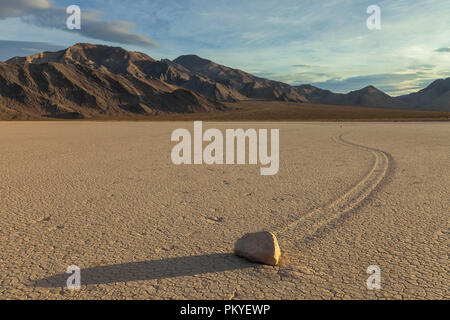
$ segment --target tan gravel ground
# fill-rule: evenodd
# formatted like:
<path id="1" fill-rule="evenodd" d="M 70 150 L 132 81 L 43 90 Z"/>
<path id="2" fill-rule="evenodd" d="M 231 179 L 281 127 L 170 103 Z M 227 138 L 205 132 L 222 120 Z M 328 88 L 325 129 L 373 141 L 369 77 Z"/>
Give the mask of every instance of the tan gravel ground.
<path id="1" fill-rule="evenodd" d="M 193 123 L 108 122 L 0 122 L 0 298 L 10 299 L 336 299 L 411 298 L 415 299 L 450 298 L 449 288 L 450 128 L 449 123 L 211 123 L 203 127 L 230 128 L 280 128 L 280 173 L 275 176 L 260 176 L 258 166 L 174 166 L 170 159 L 170 135 L 175 128 L 193 128 Z M 251 264 L 231 254 L 235 240 L 247 233 L 265 229 L 276 232 L 284 255 L 283 264 L 275 268 Z M 73 292 L 65 289 L 67 267 L 74 264 L 81 268 L 82 291 Z M 368 265 L 380 265 L 383 285 L 380 291 L 369 291 L 366 286 Z"/>

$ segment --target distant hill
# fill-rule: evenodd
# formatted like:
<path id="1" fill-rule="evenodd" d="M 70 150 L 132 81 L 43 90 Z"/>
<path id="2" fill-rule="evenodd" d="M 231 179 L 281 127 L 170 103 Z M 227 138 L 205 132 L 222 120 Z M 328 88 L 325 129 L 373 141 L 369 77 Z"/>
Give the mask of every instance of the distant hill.
<path id="1" fill-rule="evenodd" d="M 174 63 L 181 65 L 192 72 L 203 75 L 225 86 L 233 89 L 241 94 L 241 95 L 251 99 L 259 99 L 296 102 L 309 102 L 306 98 L 300 94 L 292 86 L 279 82 L 260 78 L 240 70 L 227 67 L 195 55 L 183 55 L 174 60 Z"/>
<path id="2" fill-rule="evenodd" d="M 172 61 L 165 59 L 158 61 L 143 53 L 128 51 L 122 48 L 81 43 L 57 52 L 45 52 L 26 57 L 15 57 L 0 65 L 0 114 L 3 118 L 34 117 L 73 117 L 73 118 L 154 114 L 159 113 L 189 113 L 219 111 L 227 108 L 220 102 L 231 102 L 253 100 L 261 100 L 392 109 L 450 111 L 450 79 L 438 80 L 425 89 L 410 95 L 394 98 L 371 86 L 345 94 L 335 93 L 309 85 L 294 86 L 254 76 L 241 70 L 230 68 L 195 55 L 183 55 Z"/>
<path id="3" fill-rule="evenodd" d="M 296 87 L 299 92 L 307 97 L 311 103 L 323 104 L 340 105 L 356 106 L 377 108 L 390 109 L 408 109 L 409 107 L 407 104 L 397 99 L 386 94 L 373 86 L 368 86 L 360 90 L 353 91 L 346 94 L 339 94 L 326 90 L 319 89 L 313 86 L 306 85 Z"/>
<path id="4" fill-rule="evenodd" d="M 435 80 L 434 82 L 424 89 L 418 92 L 398 97 L 399 100 L 407 104 L 416 108 L 424 107 L 429 110 L 442 111 L 450 111 L 450 78 Z"/>

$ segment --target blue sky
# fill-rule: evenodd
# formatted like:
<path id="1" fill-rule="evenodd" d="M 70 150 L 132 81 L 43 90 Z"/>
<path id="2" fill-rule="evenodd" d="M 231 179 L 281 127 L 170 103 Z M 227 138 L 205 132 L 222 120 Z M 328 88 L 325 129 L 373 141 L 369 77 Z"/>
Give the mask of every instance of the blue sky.
<path id="1" fill-rule="evenodd" d="M 100 43 L 121 46 L 130 50 L 142 51 L 157 59 L 166 58 L 173 59 L 182 54 L 196 54 L 222 64 L 261 76 L 291 84 L 302 84 L 309 83 L 338 92 L 346 92 L 359 89 L 368 85 L 374 85 L 393 96 L 419 90 L 435 79 L 450 77 L 450 0 L 390 0 L 386 1 L 344 0 L 282 0 L 278 1 L 256 0 L 150 0 L 119 1 L 111 0 L 86 1 L 60 0 L 0 0 L 0 61 L 14 55 L 25 55 L 44 50 L 66 47 L 78 42 Z M 82 33 L 64 28 L 65 15 L 64 8 L 74 3 L 82 8 Z M 367 7 L 374 4 L 381 8 L 381 30 L 370 30 L 366 27 Z"/>

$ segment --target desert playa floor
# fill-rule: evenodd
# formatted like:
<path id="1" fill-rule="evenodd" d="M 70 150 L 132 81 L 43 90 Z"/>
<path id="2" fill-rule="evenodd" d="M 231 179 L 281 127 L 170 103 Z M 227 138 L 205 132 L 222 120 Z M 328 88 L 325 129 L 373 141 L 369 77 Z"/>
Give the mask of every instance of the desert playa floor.
<path id="1" fill-rule="evenodd" d="M 0 299 L 309 299 L 450 298 L 449 287 L 450 130 L 449 122 L 411 123 L 204 123 L 204 127 L 229 128 L 280 128 L 280 173 L 275 176 L 260 176 L 258 166 L 174 166 L 170 159 L 172 131 L 177 128 L 193 128 L 193 122 L 0 122 Z M 234 256 L 232 250 L 235 240 L 244 234 L 261 230 L 276 231 L 285 258 L 279 267 L 270 267 L 253 264 Z M 82 291 L 70 292 L 66 287 L 66 268 L 75 264 L 81 268 Z M 377 264 L 381 269 L 381 291 L 368 291 L 366 268 Z"/>

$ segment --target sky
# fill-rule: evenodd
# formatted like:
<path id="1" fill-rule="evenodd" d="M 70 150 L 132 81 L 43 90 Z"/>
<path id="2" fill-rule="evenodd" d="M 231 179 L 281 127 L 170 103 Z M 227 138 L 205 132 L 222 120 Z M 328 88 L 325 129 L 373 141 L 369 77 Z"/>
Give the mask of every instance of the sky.
<path id="1" fill-rule="evenodd" d="M 233 68 L 238 68 L 255 75 L 295 85 L 310 84 L 336 92 L 347 92 L 360 89 L 368 85 L 373 85 L 391 95 L 396 96 L 416 91 L 426 86 L 436 79 L 450 77 L 450 0 L 389 0 L 383 1 L 369 0 L 132 0 L 81 0 L 0 0 L 0 61 L 16 56 L 30 55 L 42 51 L 54 51 L 82 42 L 120 46 L 129 50 L 144 52 L 156 59 L 173 59 L 184 54 L 195 54 Z M 66 7 L 77 4 L 81 9 L 81 30 L 69 30 L 66 25 Z M 377 5 L 380 9 L 381 29 L 370 30 L 365 22 L 372 15 L 367 13 L 367 7 Z"/>

